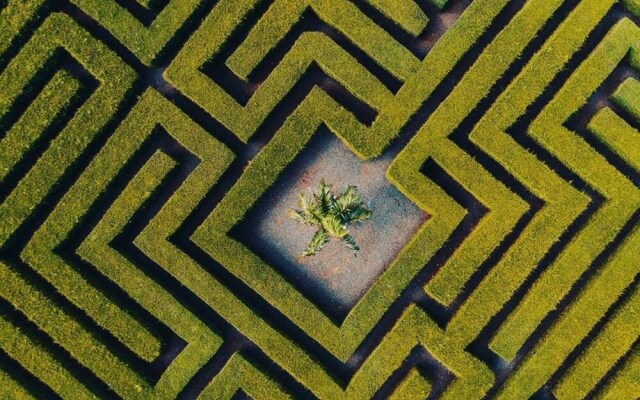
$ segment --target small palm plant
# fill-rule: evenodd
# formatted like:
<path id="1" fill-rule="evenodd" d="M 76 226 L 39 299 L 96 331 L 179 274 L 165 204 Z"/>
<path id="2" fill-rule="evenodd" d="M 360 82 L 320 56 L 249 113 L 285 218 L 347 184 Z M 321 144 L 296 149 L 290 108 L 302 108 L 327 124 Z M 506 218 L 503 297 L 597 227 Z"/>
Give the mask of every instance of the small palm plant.
<path id="1" fill-rule="evenodd" d="M 369 219 L 372 215 L 372 211 L 366 208 L 355 186 L 349 186 L 336 197 L 330 187 L 322 180 L 319 185 L 318 192 L 314 192 L 310 198 L 300 193 L 299 204 L 300 209 L 290 210 L 290 217 L 301 223 L 315 226 L 317 230 L 306 249 L 301 255 L 310 256 L 314 255 L 324 247 L 332 237 L 339 239 L 352 251 L 355 257 L 360 249 L 356 242 L 347 229 L 348 225 Z"/>

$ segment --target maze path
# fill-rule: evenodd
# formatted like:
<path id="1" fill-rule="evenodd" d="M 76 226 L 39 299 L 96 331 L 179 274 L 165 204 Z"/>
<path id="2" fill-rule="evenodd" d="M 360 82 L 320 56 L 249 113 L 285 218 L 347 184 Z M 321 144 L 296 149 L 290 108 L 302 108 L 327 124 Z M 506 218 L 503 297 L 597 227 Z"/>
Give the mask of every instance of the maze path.
<path id="1" fill-rule="evenodd" d="M 0 398 L 237 398 L 446 398 L 637 398 L 637 291 L 640 208 L 638 138 L 640 107 L 638 1 L 566 0 L 389 1 L 385 0 L 253 0 L 185 1 L 8 0 L 0 8 L 0 350 Z M 386 153 L 395 157 L 386 177 L 431 216 L 343 321 L 335 321 L 266 262 L 233 237 L 232 230 L 319 130 L 328 129 L 365 161 Z"/>

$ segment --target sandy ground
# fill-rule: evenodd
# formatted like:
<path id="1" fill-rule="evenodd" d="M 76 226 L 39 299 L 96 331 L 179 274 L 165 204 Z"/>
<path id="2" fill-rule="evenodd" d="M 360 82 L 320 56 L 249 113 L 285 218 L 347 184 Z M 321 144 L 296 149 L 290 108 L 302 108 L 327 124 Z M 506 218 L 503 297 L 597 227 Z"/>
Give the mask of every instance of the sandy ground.
<path id="1" fill-rule="evenodd" d="M 338 317 L 343 316 L 360 298 L 390 264 L 425 219 L 426 215 L 386 180 L 385 173 L 391 161 L 390 156 L 363 163 L 335 136 L 327 132 L 318 132 L 307 147 L 279 178 L 276 184 L 261 198 L 245 221 L 251 221 L 251 225 L 242 227 L 241 238 L 270 264 L 281 270 L 284 276 L 291 281 L 316 302 L 333 309 L 328 311 Z M 357 186 L 365 201 L 374 213 L 372 219 L 351 226 L 350 231 L 362 249 L 356 258 L 340 241 L 334 239 L 317 255 L 305 258 L 300 255 L 315 231 L 313 227 L 302 225 L 287 216 L 288 209 L 297 207 L 299 193 L 311 193 L 322 179 L 333 185 L 334 192 L 340 191 L 349 184 Z"/>

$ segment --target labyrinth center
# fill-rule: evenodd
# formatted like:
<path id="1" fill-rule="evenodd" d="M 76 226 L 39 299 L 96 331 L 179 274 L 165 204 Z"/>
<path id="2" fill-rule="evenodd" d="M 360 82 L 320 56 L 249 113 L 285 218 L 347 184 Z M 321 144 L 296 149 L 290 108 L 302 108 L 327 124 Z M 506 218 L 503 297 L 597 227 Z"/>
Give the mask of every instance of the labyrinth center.
<path id="1" fill-rule="evenodd" d="M 435 399 L 634 400 L 640 398 L 640 293 L 640 1 L 627 0 L 0 0 L 0 399 Z M 309 194 L 323 178 L 337 191 L 356 184 L 373 218 L 348 227 L 361 248 L 357 258 L 336 239 L 313 257 L 300 256 L 315 231 L 287 217 L 301 193 Z"/>

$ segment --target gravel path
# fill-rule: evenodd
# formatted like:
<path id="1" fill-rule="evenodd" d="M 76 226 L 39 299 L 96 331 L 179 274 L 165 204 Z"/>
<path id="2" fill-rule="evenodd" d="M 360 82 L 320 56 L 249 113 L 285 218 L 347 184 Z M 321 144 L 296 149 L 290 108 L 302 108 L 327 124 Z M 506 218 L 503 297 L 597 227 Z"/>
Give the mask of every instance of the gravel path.
<path id="1" fill-rule="evenodd" d="M 251 227 L 245 225 L 241 227 L 240 238 L 271 264 L 282 271 L 284 276 L 325 309 L 329 314 L 339 318 L 344 316 L 389 265 L 426 218 L 426 214 L 411 202 L 386 180 L 385 173 L 392 159 L 391 155 L 367 162 L 362 162 L 335 136 L 327 132 L 319 132 L 291 165 L 282 174 L 275 185 L 261 198 L 245 221 L 251 221 Z M 369 207 L 374 213 L 370 220 L 351 226 L 350 231 L 362 249 L 356 258 L 340 241 L 333 240 L 317 255 L 310 257 L 300 257 L 316 229 L 303 225 L 287 217 L 288 209 L 297 207 L 299 193 L 309 193 L 316 188 L 321 179 L 334 186 L 334 192 L 342 191 L 348 184 L 356 185 Z"/>

